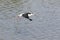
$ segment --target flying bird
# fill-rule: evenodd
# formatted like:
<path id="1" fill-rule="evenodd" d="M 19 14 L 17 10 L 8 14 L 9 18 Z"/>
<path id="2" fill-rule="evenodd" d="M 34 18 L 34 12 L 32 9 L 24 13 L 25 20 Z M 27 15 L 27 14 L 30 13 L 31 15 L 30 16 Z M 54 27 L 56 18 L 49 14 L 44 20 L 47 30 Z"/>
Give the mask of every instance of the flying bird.
<path id="1" fill-rule="evenodd" d="M 30 20 L 31 21 L 33 20 L 29 17 L 33 15 L 34 14 L 27 12 L 29 13 L 22 13 L 17 16 L 21 17 L 21 16 Z"/>

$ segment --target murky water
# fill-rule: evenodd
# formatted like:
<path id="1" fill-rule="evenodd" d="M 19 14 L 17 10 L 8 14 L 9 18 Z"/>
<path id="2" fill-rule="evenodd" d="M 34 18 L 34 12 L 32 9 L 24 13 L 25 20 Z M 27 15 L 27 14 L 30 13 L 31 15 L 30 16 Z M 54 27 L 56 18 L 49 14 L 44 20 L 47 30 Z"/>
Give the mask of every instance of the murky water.
<path id="1" fill-rule="evenodd" d="M 0 0 L 0 40 L 60 40 L 60 1 L 58 0 Z M 30 12 L 36 15 L 33 15 L 35 16 L 29 17 L 33 19 L 34 20 L 30 22 L 29 20 L 24 18 L 19 18 L 18 20 L 17 15 L 21 13 L 24 12 Z"/>

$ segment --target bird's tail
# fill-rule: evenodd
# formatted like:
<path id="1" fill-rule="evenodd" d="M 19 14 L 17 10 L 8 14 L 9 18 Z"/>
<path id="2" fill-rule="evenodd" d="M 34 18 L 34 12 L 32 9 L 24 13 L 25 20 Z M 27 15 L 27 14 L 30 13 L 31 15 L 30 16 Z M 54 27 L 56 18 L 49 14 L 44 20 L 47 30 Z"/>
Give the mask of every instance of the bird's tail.
<path id="1" fill-rule="evenodd" d="M 32 19 L 28 19 L 31 21 L 32 21 Z"/>

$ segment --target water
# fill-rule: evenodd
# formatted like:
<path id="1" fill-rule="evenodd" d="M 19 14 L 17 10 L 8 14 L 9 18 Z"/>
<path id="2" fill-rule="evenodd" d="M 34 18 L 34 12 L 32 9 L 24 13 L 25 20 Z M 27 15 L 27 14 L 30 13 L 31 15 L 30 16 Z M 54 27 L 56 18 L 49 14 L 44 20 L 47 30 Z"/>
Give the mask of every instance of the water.
<path id="1" fill-rule="evenodd" d="M 0 0 L 0 40 L 60 40 L 60 1 L 58 0 Z M 32 21 L 27 20 L 29 19 L 22 18 L 22 17 L 18 19 L 17 16 L 19 14 L 23 12 L 23 13 L 26 12 L 30 12 L 34 14 L 34 15 L 29 18 L 32 18 Z"/>

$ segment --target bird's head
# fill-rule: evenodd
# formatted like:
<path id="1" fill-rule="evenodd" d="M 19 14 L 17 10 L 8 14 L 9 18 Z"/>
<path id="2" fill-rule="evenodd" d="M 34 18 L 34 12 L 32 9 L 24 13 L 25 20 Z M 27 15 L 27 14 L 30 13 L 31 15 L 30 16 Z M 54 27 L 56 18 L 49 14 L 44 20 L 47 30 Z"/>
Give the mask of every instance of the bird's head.
<path id="1" fill-rule="evenodd" d="M 31 16 L 35 14 L 29 13 L 28 16 Z"/>

